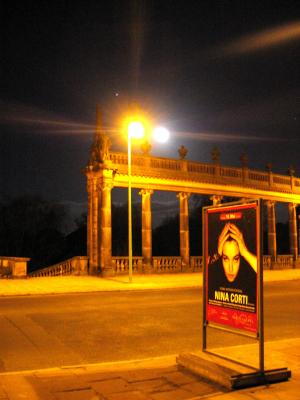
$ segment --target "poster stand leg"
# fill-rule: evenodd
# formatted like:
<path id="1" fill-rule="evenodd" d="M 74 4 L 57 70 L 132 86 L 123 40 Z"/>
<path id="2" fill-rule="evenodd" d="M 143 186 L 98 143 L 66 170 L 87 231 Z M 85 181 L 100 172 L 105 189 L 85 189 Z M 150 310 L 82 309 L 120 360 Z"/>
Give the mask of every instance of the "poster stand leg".
<path id="1" fill-rule="evenodd" d="M 291 371 L 286 368 L 267 370 L 263 372 L 259 372 L 247 374 L 243 374 L 237 375 L 231 377 L 231 389 L 240 389 L 249 387 L 281 382 L 286 381 L 291 377 Z"/>

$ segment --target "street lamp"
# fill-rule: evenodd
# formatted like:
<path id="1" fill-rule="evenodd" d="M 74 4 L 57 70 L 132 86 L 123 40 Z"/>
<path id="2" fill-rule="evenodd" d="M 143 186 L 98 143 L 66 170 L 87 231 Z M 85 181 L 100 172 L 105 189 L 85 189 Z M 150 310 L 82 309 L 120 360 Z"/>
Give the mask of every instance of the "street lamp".
<path id="1" fill-rule="evenodd" d="M 131 187 L 131 139 L 134 138 L 139 139 L 144 137 L 145 132 L 144 125 L 139 121 L 132 121 L 128 126 L 127 132 L 128 134 L 128 248 L 129 270 L 129 282 L 132 283 L 132 208 Z"/>
<path id="2" fill-rule="evenodd" d="M 145 126 L 141 121 L 137 120 L 133 120 L 128 124 L 127 129 L 128 153 L 128 242 L 129 280 L 130 284 L 132 281 L 132 219 L 132 207 L 131 184 L 131 170 L 132 162 L 131 139 L 142 139 L 145 135 Z M 169 132 L 166 128 L 162 127 L 158 127 L 153 130 L 153 136 L 155 140 L 161 143 L 165 143 L 169 137 Z"/>

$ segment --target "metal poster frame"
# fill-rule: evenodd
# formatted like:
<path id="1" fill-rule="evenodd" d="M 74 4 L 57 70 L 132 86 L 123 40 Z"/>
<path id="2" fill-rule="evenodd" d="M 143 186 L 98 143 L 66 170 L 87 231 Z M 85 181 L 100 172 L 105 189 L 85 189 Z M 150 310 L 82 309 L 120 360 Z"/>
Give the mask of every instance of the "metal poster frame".
<path id="1" fill-rule="evenodd" d="M 218 205 L 204 207 L 202 211 L 202 223 L 203 253 L 203 327 L 203 336 L 202 349 L 203 351 L 234 362 L 245 365 L 245 364 L 236 361 L 207 349 L 207 332 L 208 328 L 216 329 L 229 332 L 235 334 L 249 337 L 258 341 L 259 349 L 259 364 L 258 368 L 255 368 L 260 374 L 264 374 L 264 318 L 263 295 L 263 236 L 262 199 L 252 200 L 248 200 L 235 202 L 225 203 Z M 207 272 L 208 264 L 208 241 L 207 236 L 208 232 L 207 215 L 209 211 L 216 210 L 216 214 L 223 209 L 229 209 L 236 210 L 247 207 L 251 208 L 255 208 L 256 224 L 255 230 L 256 232 L 256 245 L 257 267 L 256 294 L 257 298 L 256 305 L 256 317 L 257 319 L 256 332 L 250 332 L 240 329 L 235 328 L 231 326 L 227 326 L 209 321 L 207 317 L 208 291 L 208 276 Z M 253 365 L 249 366 L 254 369 Z"/>

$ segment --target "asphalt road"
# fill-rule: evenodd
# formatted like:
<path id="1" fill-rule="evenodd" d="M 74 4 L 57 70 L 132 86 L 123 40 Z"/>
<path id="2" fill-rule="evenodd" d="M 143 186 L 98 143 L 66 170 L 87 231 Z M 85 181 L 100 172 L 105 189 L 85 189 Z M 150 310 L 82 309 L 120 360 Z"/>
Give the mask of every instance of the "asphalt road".
<path id="1" fill-rule="evenodd" d="M 202 295 L 200 289 L 173 289 L 175 290 L 118 292 L 113 292 L 40 296 L 29 296 L 0 298 L 0 371 L 12 371 L 121 360 L 137 359 L 200 350 L 202 339 Z M 300 281 L 280 282 L 265 284 L 265 340 L 275 340 L 300 336 Z M 210 329 L 208 345 L 218 346 L 252 342 L 247 338 Z"/>

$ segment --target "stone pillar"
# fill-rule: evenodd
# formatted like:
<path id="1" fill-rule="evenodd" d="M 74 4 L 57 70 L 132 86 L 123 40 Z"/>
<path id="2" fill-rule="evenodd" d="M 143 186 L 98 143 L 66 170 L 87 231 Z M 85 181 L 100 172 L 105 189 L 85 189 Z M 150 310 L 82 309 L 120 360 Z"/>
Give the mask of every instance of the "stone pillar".
<path id="1" fill-rule="evenodd" d="M 177 195 L 178 199 L 179 197 L 180 207 L 180 255 L 182 259 L 182 270 L 185 271 L 189 268 L 190 257 L 189 234 L 189 230 L 188 199 L 190 195 L 189 193 L 180 192 Z"/>
<path id="2" fill-rule="evenodd" d="M 220 205 L 223 198 L 223 196 L 217 195 L 212 195 L 210 198 L 210 199 L 213 203 L 213 207 L 214 206 Z"/>
<path id="3" fill-rule="evenodd" d="M 289 217 L 289 230 L 290 248 L 290 252 L 293 256 L 295 261 L 296 261 L 298 256 L 297 229 L 297 221 L 296 208 L 296 204 L 292 203 L 288 203 Z"/>
<path id="4" fill-rule="evenodd" d="M 268 249 L 269 253 L 271 256 L 272 261 L 276 261 L 277 253 L 276 231 L 276 227 L 275 206 L 275 202 L 273 201 L 268 201 L 266 202 L 267 206 L 267 210 L 268 228 Z"/>
<path id="5" fill-rule="evenodd" d="M 104 178 L 100 185 L 99 190 L 101 193 L 101 202 L 99 202 L 99 263 L 102 276 L 114 276 L 114 271 L 112 265 L 112 235 L 111 212 L 111 200 L 112 180 Z"/>
<path id="6" fill-rule="evenodd" d="M 143 267 L 143 272 L 151 272 L 152 268 L 152 225 L 151 202 L 151 196 L 153 193 L 153 191 L 148 189 L 142 189 L 139 193 L 142 197 L 142 245 Z"/>
<path id="7" fill-rule="evenodd" d="M 89 274 L 94 275 L 98 273 L 99 262 L 98 257 L 99 235 L 98 234 L 98 213 L 99 195 L 98 188 L 97 179 L 94 175 L 88 173 L 87 176 L 88 207 L 87 230 L 87 255 L 89 259 Z"/>

